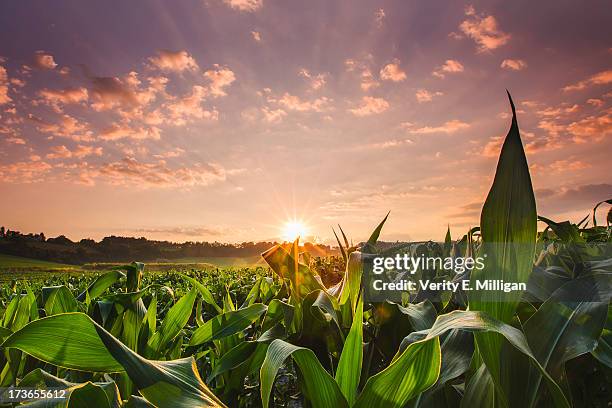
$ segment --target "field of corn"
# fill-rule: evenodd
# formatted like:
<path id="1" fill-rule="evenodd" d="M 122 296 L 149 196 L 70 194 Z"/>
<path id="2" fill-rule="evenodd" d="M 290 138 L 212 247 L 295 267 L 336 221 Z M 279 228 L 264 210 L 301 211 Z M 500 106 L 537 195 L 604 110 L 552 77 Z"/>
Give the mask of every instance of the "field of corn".
<path id="1" fill-rule="evenodd" d="M 444 241 L 413 245 L 408 250 L 456 256 L 476 254 L 487 246 L 488 262 L 482 271 L 473 271 L 470 279 L 497 279 L 529 283 L 526 293 L 493 292 L 478 300 L 462 293 L 409 297 L 403 303 L 365 301 L 361 285 L 365 255 L 378 253 L 376 242 L 387 218 L 376 227 L 367 242 L 351 247 L 342 229 L 337 236 L 343 258 L 317 259 L 299 251 L 298 243 L 274 246 L 262 255 L 269 267 L 147 274 L 144 264 L 136 263 L 91 277 L 56 276 L 37 283 L 19 281 L 1 285 L 0 387 L 67 388 L 65 400 L 37 400 L 32 405 L 72 407 L 354 407 L 609 407 L 612 400 L 612 310 L 609 303 L 612 278 L 612 256 L 610 215 L 604 226 L 598 224 L 594 213 L 578 223 L 554 221 L 538 215 L 528 167 L 515 116 L 501 152 L 494 181 L 482 210 L 480 226 L 453 239 L 449 231 Z M 422 271 L 437 279 L 441 271 Z M 545 231 L 537 233 L 538 219 Z"/>

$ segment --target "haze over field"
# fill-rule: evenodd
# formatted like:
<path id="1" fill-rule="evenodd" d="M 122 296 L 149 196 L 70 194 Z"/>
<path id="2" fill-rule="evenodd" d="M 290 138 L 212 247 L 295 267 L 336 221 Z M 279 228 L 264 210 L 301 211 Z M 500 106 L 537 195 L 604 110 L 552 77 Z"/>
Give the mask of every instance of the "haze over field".
<path id="1" fill-rule="evenodd" d="M 207 0 L 168 2 L 138 0 L 98 2 L 57 1 L 49 8 L 33 7 L 32 1 L 2 2 L 0 12 L 0 222 L 12 229 L 79 238 L 117 234 L 181 241 L 198 240 L 234 242 L 283 238 L 289 219 L 291 229 L 330 242 L 331 226 L 339 222 L 354 240 L 364 240 L 388 210 L 392 211 L 381 240 L 442 239 L 448 223 L 457 234 L 476 224 L 510 120 L 505 87 L 513 93 L 540 214 L 553 219 L 578 221 L 600 200 L 611 198 L 612 98 L 612 9 L 603 1 L 542 4 L 535 2 L 472 2 Z"/>

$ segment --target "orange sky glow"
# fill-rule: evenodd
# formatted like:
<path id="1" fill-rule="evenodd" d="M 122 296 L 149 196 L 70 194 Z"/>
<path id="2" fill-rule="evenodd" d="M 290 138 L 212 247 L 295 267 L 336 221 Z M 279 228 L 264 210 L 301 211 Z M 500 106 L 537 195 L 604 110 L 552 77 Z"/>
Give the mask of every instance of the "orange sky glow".
<path id="1" fill-rule="evenodd" d="M 511 119 L 505 89 L 513 93 L 540 214 L 556 220 L 580 221 L 598 201 L 612 198 L 612 43 L 612 9 L 606 1 L 555 3 L 555 8 L 536 2 L 473 2 L 209 0 L 98 2 L 57 1 L 52 7 L 32 7 L 31 1 L 2 2 L 0 12 L 0 225 L 21 231 L 99 239 L 110 234 L 168 240 L 237 242 L 279 239 L 304 234 L 303 239 L 334 243 L 331 227 L 339 224 L 355 242 L 365 239 L 387 212 L 392 211 L 381 240 L 442 240 L 448 224 L 456 237 L 475 225 L 494 174 L 497 156 Z"/>

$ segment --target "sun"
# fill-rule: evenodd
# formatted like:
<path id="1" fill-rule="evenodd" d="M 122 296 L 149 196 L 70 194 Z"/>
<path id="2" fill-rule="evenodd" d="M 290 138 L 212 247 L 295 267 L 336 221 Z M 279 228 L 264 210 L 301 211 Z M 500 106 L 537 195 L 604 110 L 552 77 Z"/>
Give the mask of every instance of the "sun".
<path id="1" fill-rule="evenodd" d="M 304 238 L 309 232 L 307 227 L 303 221 L 299 220 L 289 220 L 283 225 L 281 237 L 284 240 L 289 242 L 294 241 L 299 237 Z"/>

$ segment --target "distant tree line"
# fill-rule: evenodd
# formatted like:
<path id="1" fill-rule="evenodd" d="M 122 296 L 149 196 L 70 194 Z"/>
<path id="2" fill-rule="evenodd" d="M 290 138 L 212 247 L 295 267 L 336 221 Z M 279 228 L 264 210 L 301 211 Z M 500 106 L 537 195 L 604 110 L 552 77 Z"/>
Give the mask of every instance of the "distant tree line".
<path id="1" fill-rule="evenodd" d="M 181 243 L 162 241 L 149 240 L 144 237 L 140 238 L 113 236 L 106 237 L 98 242 L 92 239 L 83 239 L 75 243 L 63 235 L 52 238 L 46 238 L 43 232 L 38 234 L 32 233 L 24 234 L 18 231 L 6 229 L 3 225 L 0 229 L 0 253 L 50 261 L 72 264 L 80 264 L 94 262 L 128 262 L 136 260 L 147 262 L 205 257 L 242 257 L 255 256 L 260 254 L 275 244 L 275 242 L 246 242 L 233 244 L 214 242 L 195 242 L 189 241 Z M 306 249 L 314 255 L 323 256 L 334 252 L 329 246 L 317 244 L 305 243 Z"/>

